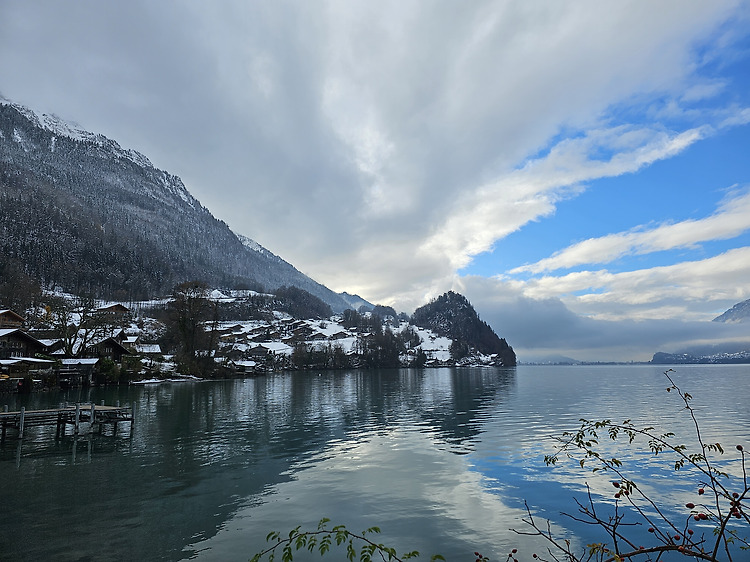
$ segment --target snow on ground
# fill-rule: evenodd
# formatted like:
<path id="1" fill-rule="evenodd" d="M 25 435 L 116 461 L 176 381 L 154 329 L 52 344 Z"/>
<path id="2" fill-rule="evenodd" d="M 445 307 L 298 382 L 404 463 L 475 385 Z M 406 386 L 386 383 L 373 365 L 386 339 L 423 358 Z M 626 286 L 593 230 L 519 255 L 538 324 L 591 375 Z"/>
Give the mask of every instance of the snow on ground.
<path id="1" fill-rule="evenodd" d="M 353 353 L 358 338 L 368 335 L 343 327 L 341 316 L 334 316 L 326 320 L 302 320 L 294 319 L 283 313 L 276 313 L 273 321 L 256 320 L 220 322 L 218 328 L 221 333 L 222 348 L 219 354 L 231 352 L 240 353 L 246 358 L 259 346 L 278 356 L 290 356 L 296 344 L 301 342 L 311 347 L 330 346 L 339 346 L 348 354 Z M 451 360 L 450 349 L 452 341 L 448 338 L 438 336 L 430 330 L 413 326 L 421 340 L 420 346 L 430 361 L 443 363 Z M 409 322 L 398 322 L 388 327 L 397 334 L 410 326 Z"/>
<path id="2" fill-rule="evenodd" d="M 438 336 L 431 331 L 423 328 L 414 327 L 422 342 L 420 346 L 427 356 L 432 359 L 443 362 L 450 360 L 450 348 L 452 340 L 445 337 Z"/>
<path id="3" fill-rule="evenodd" d="M 267 349 L 274 354 L 281 355 L 285 355 L 290 356 L 293 350 L 293 347 L 287 344 L 280 342 L 270 341 L 272 342 L 260 342 L 259 345 L 264 348 Z"/>

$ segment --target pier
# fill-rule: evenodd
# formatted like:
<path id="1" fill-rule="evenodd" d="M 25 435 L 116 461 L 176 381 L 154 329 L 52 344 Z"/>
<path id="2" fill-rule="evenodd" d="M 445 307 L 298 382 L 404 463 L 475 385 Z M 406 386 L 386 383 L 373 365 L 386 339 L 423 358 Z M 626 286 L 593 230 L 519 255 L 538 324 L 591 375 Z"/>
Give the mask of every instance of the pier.
<path id="1" fill-rule="evenodd" d="M 15 430 L 19 439 L 23 438 L 24 430 L 29 427 L 50 426 L 56 426 L 56 438 L 65 435 L 68 426 L 73 426 L 73 435 L 79 435 L 85 430 L 92 433 L 96 427 L 101 434 L 105 425 L 111 425 L 113 429 L 113 435 L 117 435 L 119 423 L 129 423 L 131 434 L 134 420 L 132 407 L 98 405 L 91 403 L 78 403 L 74 405 L 62 405 L 58 408 L 37 410 L 27 410 L 23 407 L 18 411 L 9 412 L 6 405 L 5 411 L 0 412 L 0 440 L 5 440 L 7 428 Z"/>

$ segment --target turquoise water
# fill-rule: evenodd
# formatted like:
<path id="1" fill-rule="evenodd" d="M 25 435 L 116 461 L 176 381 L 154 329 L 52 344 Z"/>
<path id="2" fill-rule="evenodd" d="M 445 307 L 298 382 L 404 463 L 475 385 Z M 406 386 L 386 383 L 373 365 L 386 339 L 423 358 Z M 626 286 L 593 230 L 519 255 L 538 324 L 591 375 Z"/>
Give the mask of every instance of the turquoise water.
<path id="1" fill-rule="evenodd" d="M 676 395 L 664 391 L 668 385 L 661 366 L 520 367 L 509 369 L 451 369 L 281 373 L 254 379 L 187 383 L 0 397 L 0 404 L 37 408 L 80 400 L 133 405 L 136 420 L 133 434 L 54 438 L 54 429 L 29 429 L 20 445 L 11 431 L 0 449 L 0 558 L 11 560 L 246 560 L 265 546 L 265 537 L 270 530 L 287 531 L 298 525 L 314 527 L 322 516 L 356 531 L 379 525 L 382 541 L 402 551 L 418 549 L 425 559 L 438 552 L 450 560 L 472 560 L 474 550 L 501 561 L 514 546 L 527 556 L 543 547 L 536 539 L 511 532 L 525 529 L 525 501 L 537 517 L 550 519 L 555 532 L 580 544 L 601 540 L 590 527 L 575 523 L 559 512 L 575 512 L 574 498 L 584 499 L 587 483 L 602 509 L 613 504 L 610 477 L 593 475 L 572 461 L 548 468 L 542 459 L 555 445 L 549 437 L 577 427 L 579 419 L 631 419 L 637 424 L 660 426 L 689 443 L 692 425 Z M 694 404 L 706 442 L 721 441 L 731 455 L 737 442 L 750 446 L 750 366 L 680 366 L 674 375 L 681 386 L 695 396 Z M 667 470 L 661 459 L 607 443 L 602 445 L 632 468 L 633 479 L 676 510 L 694 490 L 694 474 Z M 299 556 L 295 560 L 320 560 L 320 556 Z"/>

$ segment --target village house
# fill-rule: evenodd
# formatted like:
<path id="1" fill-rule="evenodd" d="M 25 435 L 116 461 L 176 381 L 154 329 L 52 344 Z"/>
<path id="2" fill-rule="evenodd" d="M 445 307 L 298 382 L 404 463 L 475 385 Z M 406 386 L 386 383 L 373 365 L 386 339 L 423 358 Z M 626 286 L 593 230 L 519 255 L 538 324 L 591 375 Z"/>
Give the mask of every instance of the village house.
<path id="1" fill-rule="evenodd" d="M 137 354 L 152 357 L 154 357 L 162 355 L 162 351 L 160 345 L 156 343 L 140 343 L 135 346 L 135 351 Z"/>
<path id="2" fill-rule="evenodd" d="M 18 328 L 22 328 L 25 322 L 24 318 L 13 311 L 8 309 L 0 310 L 0 329 Z"/>
<path id="3" fill-rule="evenodd" d="M 140 336 L 136 334 L 125 334 L 123 330 L 122 335 L 123 333 L 122 339 L 120 342 L 122 345 L 131 350 L 136 350 L 140 343 Z"/>
<path id="4" fill-rule="evenodd" d="M 95 370 L 101 360 L 100 358 L 67 358 L 59 360 L 61 365 L 58 372 L 58 383 L 61 388 L 77 387 L 83 385 L 88 385 L 93 382 Z"/>
<path id="5" fill-rule="evenodd" d="M 2 309 L 0 313 L 0 378 L 3 384 L 1 391 L 20 390 L 23 378 L 31 374 L 49 373 L 54 365 L 53 361 L 42 359 L 35 356 L 48 352 L 45 344 L 22 330 L 25 321 L 23 317 L 9 309 Z"/>
<path id="6" fill-rule="evenodd" d="M 114 303 L 97 308 L 96 311 L 97 314 L 105 315 L 109 315 L 118 318 L 123 318 L 131 311 L 126 307 L 119 303 Z"/>
<path id="7" fill-rule="evenodd" d="M 88 347 L 85 354 L 91 358 L 108 358 L 118 364 L 122 362 L 123 355 L 129 355 L 130 353 L 129 349 L 122 345 L 117 337 L 109 337 L 89 346 Z"/>
<path id="8" fill-rule="evenodd" d="M 46 352 L 46 348 L 40 341 L 17 328 L 2 328 L 0 331 L 0 359 L 5 359 L 27 357 L 33 357 L 37 354 Z"/>

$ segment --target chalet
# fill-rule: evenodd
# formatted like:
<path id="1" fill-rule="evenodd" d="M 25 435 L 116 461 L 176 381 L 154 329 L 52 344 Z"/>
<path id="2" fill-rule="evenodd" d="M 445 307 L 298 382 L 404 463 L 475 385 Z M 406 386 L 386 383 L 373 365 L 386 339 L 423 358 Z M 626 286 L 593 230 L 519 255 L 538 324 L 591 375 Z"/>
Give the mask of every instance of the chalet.
<path id="1" fill-rule="evenodd" d="M 13 311 L 8 309 L 3 309 L 5 310 L 0 310 L 0 329 L 10 329 L 12 328 L 19 329 L 23 327 L 25 321 L 24 318 Z"/>
<path id="2" fill-rule="evenodd" d="M 100 358 L 69 358 L 60 360 L 61 365 L 58 375 L 58 384 L 63 388 L 76 387 L 91 384 L 94 379 L 94 372 L 96 368 L 101 360 Z"/>
<path id="3" fill-rule="evenodd" d="M 19 329 L 8 328 L 4 328 L 0 330 L 0 359 L 6 359 L 26 357 L 33 357 L 37 354 L 46 352 L 46 348 L 40 341 Z"/>
<path id="4" fill-rule="evenodd" d="M 352 336 L 348 332 L 344 330 L 340 330 L 332 334 L 327 338 L 330 340 L 340 340 L 345 339 Z"/>
<path id="5" fill-rule="evenodd" d="M 0 359 L 0 392 L 15 392 L 24 393 L 29 392 L 34 388 L 40 388 L 42 383 L 40 378 L 51 375 L 54 365 L 54 361 L 23 357 L 24 358 Z"/>
<path id="6" fill-rule="evenodd" d="M 270 356 L 273 354 L 269 348 L 259 344 L 249 348 L 247 354 L 252 357 L 259 358 L 265 358 Z"/>
<path id="7" fill-rule="evenodd" d="M 140 343 L 135 346 L 135 352 L 141 355 L 152 356 L 157 356 L 162 355 L 162 351 L 159 344 L 151 343 Z"/>
<path id="8" fill-rule="evenodd" d="M 251 347 L 248 350 L 248 354 L 252 357 L 257 357 L 287 355 L 291 355 L 293 347 L 280 342 L 265 342 Z"/>
<path id="9" fill-rule="evenodd" d="M 57 354 L 63 347 L 63 341 L 59 338 L 37 338 L 38 340 L 44 347 L 43 353 L 46 355 L 50 355 Z"/>
<path id="10" fill-rule="evenodd" d="M 131 311 L 126 307 L 120 303 L 116 303 L 103 306 L 96 309 L 96 313 L 104 315 L 104 314 L 119 317 L 123 317 Z"/>
<path id="11" fill-rule="evenodd" d="M 124 346 L 120 342 L 116 337 L 109 337 L 95 344 L 89 346 L 86 351 L 86 355 L 90 357 L 107 358 L 112 360 L 116 363 L 121 363 L 123 355 L 130 354 L 130 351 Z"/>
<path id="12" fill-rule="evenodd" d="M 55 363 L 55 361 L 26 357 L 21 358 L 5 359 L 0 359 L 0 372 L 12 377 L 23 376 L 30 373 L 35 374 L 41 371 L 51 370 Z"/>
<path id="13" fill-rule="evenodd" d="M 259 365 L 256 361 L 252 360 L 237 360 L 233 361 L 229 361 L 227 366 L 233 370 L 238 373 L 248 374 L 252 374 L 256 372 L 259 367 Z"/>
<path id="14" fill-rule="evenodd" d="M 127 348 L 132 350 L 137 349 L 140 343 L 140 335 L 123 334 L 123 338 L 120 343 Z"/>

